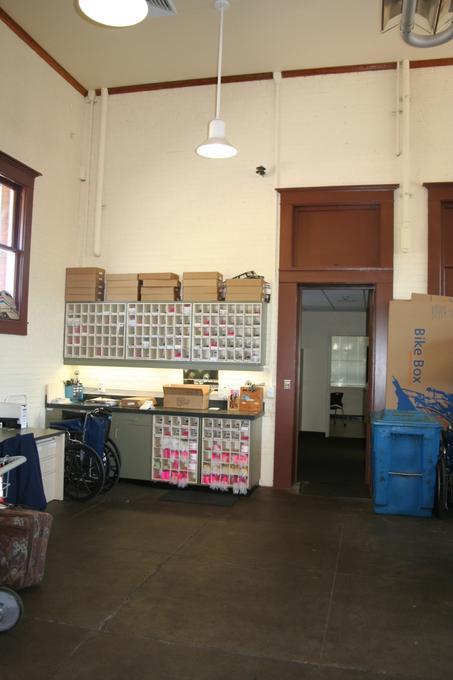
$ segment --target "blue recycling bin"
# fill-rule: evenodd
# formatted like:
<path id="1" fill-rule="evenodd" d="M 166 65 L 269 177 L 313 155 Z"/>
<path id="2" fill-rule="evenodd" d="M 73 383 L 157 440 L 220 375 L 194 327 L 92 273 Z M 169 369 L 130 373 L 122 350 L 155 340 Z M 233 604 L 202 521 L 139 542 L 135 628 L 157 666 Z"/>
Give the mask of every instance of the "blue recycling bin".
<path id="1" fill-rule="evenodd" d="M 390 514 L 426 517 L 432 515 L 436 480 L 436 470 L 442 428 L 438 420 L 434 417 L 418 411 L 386 410 L 373 414 L 372 421 L 372 483 L 374 512 L 382 514 Z"/>

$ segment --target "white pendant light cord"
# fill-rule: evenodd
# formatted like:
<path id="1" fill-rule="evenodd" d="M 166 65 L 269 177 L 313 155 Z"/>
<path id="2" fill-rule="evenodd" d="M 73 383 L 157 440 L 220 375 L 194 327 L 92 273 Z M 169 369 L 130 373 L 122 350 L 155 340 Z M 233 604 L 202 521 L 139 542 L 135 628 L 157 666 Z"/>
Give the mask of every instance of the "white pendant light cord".
<path id="1" fill-rule="evenodd" d="M 221 87 L 222 56 L 223 52 L 223 31 L 224 11 L 225 7 L 228 7 L 229 3 L 221 0 L 217 0 L 216 5 L 220 12 L 219 44 L 218 47 L 218 59 L 217 82 L 216 101 L 216 105 L 215 118 L 220 118 L 220 109 Z"/>

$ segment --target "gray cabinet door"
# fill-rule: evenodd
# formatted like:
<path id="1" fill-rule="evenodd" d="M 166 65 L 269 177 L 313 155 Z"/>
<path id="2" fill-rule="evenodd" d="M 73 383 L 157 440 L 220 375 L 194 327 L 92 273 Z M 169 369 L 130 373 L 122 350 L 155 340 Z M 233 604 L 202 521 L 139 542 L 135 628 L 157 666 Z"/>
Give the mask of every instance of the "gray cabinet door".
<path id="1" fill-rule="evenodd" d="M 121 477 L 140 480 L 151 480 L 152 436 L 152 415 L 148 413 L 141 414 L 135 413 L 131 414 L 116 412 L 112 416 L 112 423 L 110 435 L 120 449 L 122 460 Z"/>

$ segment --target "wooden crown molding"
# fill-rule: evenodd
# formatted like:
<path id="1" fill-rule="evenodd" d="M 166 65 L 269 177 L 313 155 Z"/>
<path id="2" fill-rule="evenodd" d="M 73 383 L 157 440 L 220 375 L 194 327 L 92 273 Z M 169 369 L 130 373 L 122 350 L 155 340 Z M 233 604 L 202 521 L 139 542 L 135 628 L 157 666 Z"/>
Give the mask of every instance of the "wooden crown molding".
<path id="1" fill-rule="evenodd" d="M 65 69 L 43 48 L 9 15 L 2 9 L 0 7 L 0 20 L 4 23 L 25 43 L 65 80 L 84 96 L 87 96 L 88 90 L 81 84 Z"/>
<path id="2" fill-rule="evenodd" d="M 88 93 L 88 89 L 80 83 L 63 67 L 8 14 L 0 7 L 0 20 L 6 25 L 53 69 L 80 93 L 85 97 Z M 380 63 L 347 65 L 313 68 L 286 70 L 281 71 L 282 78 L 289 78 L 304 77 L 386 70 L 395 70 L 398 62 L 382 62 Z M 206 77 L 180 80 L 112 87 L 108 87 L 109 94 L 126 94 L 159 90 L 210 85 L 216 84 L 216 77 Z M 273 72 L 222 76 L 222 84 L 232 83 L 268 80 L 273 79 Z M 438 58 L 440 59 L 416 60 L 410 62 L 410 68 L 427 68 L 453 66 L 453 58 Z M 96 94 L 100 94 L 100 88 L 96 88 Z"/>

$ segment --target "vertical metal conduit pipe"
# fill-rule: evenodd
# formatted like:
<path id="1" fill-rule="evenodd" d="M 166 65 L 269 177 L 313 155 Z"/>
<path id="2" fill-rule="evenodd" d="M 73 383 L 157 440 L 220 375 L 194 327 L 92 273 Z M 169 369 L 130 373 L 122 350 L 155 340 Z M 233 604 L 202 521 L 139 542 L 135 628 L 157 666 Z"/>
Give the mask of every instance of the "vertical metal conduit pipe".
<path id="1" fill-rule="evenodd" d="M 107 127 L 108 101 L 108 88 L 101 88 L 101 101 L 100 122 L 99 137 L 98 158 L 96 188 L 94 226 L 94 243 L 93 252 L 96 257 L 100 257 L 101 253 L 102 221 L 104 172 L 105 162 L 106 131 Z"/>

